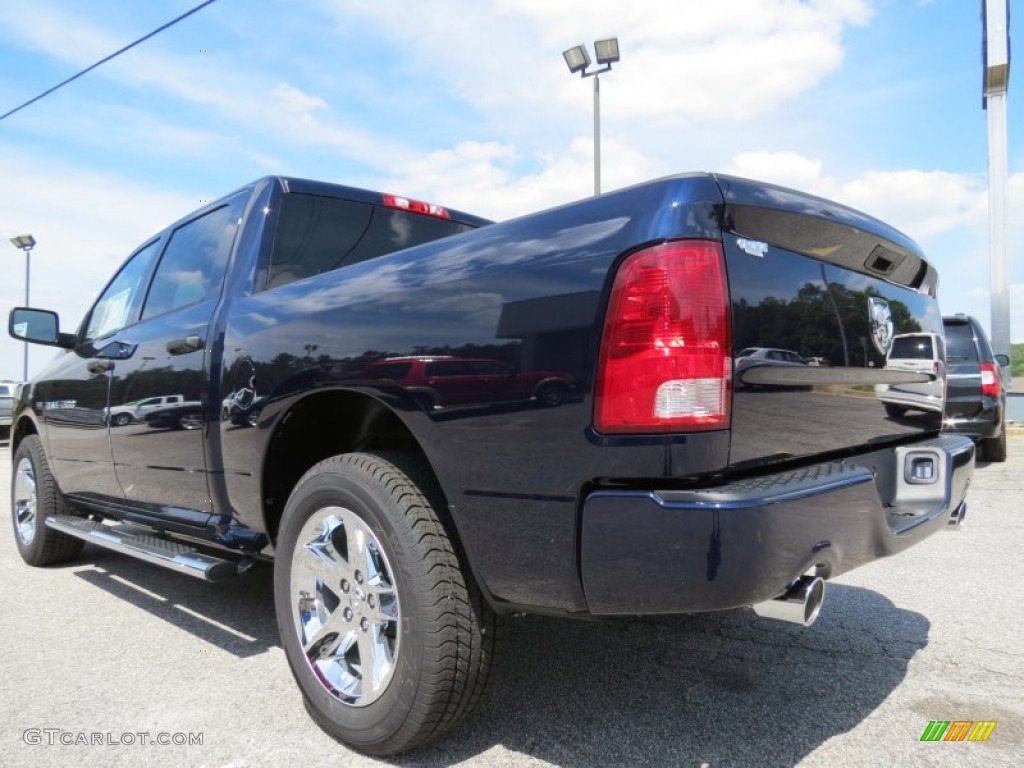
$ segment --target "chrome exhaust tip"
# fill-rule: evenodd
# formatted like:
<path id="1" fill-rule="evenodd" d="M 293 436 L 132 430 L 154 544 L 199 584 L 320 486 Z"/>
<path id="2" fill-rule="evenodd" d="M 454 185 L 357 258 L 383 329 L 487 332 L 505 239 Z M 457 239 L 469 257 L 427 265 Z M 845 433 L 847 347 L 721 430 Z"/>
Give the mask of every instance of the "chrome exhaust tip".
<path id="1" fill-rule="evenodd" d="M 813 624 L 819 615 L 825 597 L 825 581 L 821 577 L 805 575 L 796 580 L 784 594 L 774 599 L 755 604 L 751 607 L 759 617 L 786 621 L 807 627 Z"/>

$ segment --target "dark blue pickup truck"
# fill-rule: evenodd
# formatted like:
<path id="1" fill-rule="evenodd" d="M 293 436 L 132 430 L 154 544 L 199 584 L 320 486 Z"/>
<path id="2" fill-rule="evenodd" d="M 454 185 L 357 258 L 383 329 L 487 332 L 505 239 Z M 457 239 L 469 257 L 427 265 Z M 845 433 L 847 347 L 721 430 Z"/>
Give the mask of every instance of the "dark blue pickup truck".
<path id="1" fill-rule="evenodd" d="M 263 562 L 274 563 L 276 608 L 283 646 L 311 713 L 325 729 L 366 753 L 394 754 L 444 733 L 469 712 L 487 682 L 502 615 L 517 612 L 599 616 L 700 612 L 752 606 L 758 614 L 809 625 L 821 610 L 825 580 L 961 523 L 975 458 L 970 438 L 940 434 L 940 412 L 888 414 L 874 386 L 933 381 L 944 369 L 910 372 L 884 368 L 894 335 L 943 332 L 934 271 L 912 241 L 881 222 L 845 207 L 783 188 L 723 176 L 694 174 L 661 179 L 500 224 L 403 197 L 291 178 L 263 178 L 175 222 L 132 252 L 74 333 L 61 331 L 56 313 L 24 307 L 11 311 L 10 333 L 18 339 L 61 347 L 62 353 L 21 392 L 12 427 L 14 534 L 25 562 L 39 566 L 71 559 L 89 542 L 211 581 L 235 577 Z"/>

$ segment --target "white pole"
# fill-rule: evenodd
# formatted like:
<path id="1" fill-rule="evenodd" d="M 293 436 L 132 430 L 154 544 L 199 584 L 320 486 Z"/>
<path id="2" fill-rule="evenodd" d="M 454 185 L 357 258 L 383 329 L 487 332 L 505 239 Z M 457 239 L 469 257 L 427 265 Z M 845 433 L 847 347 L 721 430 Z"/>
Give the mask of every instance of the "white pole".
<path id="1" fill-rule="evenodd" d="M 601 158 L 600 135 L 600 96 L 599 75 L 594 75 L 594 196 L 599 195 L 601 190 L 601 173 L 600 168 Z"/>
<path id="2" fill-rule="evenodd" d="M 25 249 L 26 270 L 25 287 L 25 306 L 28 307 L 30 303 L 30 261 L 31 247 Z M 28 342 L 23 342 L 24 349 L 23 356 L 23 382 L 28 382 L 29 346 Z"/>
<path id="3" fill-rule="evenodd" d="M 1006 101 L 1010 71 L 1009 0 L 982 0 L 984 73 L 983 82 L 984 103 L 987 111 L 988 143 L 990 290 L 991 338 L 994 351 L 998 354 L 1010 354 L 1010 340 L 1009 259 L 1007 245 L 1007 156 Z"/>
<path id="4" fill-rule="evenodd" d="M 999 91 L 987 95 L 989 202 L 989 238 L 991 306 L 991 335 L 994 352 L 1009 355 L 1010 351 L 1010 324 L 1009 257 L 1007 245 L 1007 160 L 1006 91 Z"/>

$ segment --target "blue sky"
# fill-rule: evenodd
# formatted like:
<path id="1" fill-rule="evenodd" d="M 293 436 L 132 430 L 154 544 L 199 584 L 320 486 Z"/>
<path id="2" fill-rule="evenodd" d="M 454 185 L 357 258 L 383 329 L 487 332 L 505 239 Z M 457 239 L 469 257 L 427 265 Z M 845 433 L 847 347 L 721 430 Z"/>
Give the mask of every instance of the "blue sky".
<path id="1" fill-rule="evenodd" d="M 66 330 L 75 327 L 119 262 L 146 237 L 201 204 L 268 172 L 304 176 L 405 194 L 501 220 L 578 199 L 592 192 L 592 83 L 569 75 L 560 52 L 573 44 L 618 35 L 623 59 L 602 81 L 603 181 L 606 190 L 681 171 L 722 171 L 793 186 L 847 203 L 890 222 L 920 242 L 940 271 L 940 304 L 943 312 L 970 312 L 989 325 L 986 118 L 981 108 L 980 3 L 973 0 L 696 0 L 447 0 L 443 3 L 369 2 L 362 0 L 221 0 L 0 124 L 0 248 L 8 248 L 0 283 L 0 314 L 24 299 L 24 261 L 6 239 L 30 231 L 39 243 L 32 257 L 32 304 L 59 310 Z M 31 4 L 6 0 L 0 4 L 0 114 L 196 5 L 199 0 L 35 0 Z M 1010 226 L 1012 338 L 1024 341 L 1024 147 L 1015 138 L 1021 124 L 1021 72 L 1011 72 L 1009 103 Z M 20 378 L 22 348 L 5 335 L 0 341 L 0 378 Z M 52 353 L 34 346 L 29 373 L 39 370 Z"/>

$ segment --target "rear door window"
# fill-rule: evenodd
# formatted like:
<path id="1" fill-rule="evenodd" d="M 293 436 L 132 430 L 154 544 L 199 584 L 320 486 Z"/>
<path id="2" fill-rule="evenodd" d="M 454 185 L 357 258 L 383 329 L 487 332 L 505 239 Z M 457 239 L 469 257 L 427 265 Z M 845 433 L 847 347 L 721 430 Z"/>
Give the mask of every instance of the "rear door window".
<path id="1" fill-rule="evenodd" d="M 495 376 L 506 375 L 510 375 L 514 370 L 496 361 L 469 361 L 467 364 L 468 372 L 477 375 Z"/>
<path id="2" fill-rule="evenodd" d="M 412 363 L 389 363 L 385 364 L 377 364 L 372 366 L 370 370 L 375 374 L 383 378 L 388 378 L 398 380 L 407 377 L 410 372 L 412 367 Z"/>
<path id="3" fill-rule="evenodd" d="M 445 377 L 469 375 L 470 372 L 463 361 L 440 361 L 427 363 L 426 368 L 426 377 Z"/>
<path id="4" fill-rule="evenodd" d="M 245 199 L 240 197 L 234 201 L 192 220 L 174 230 L 153 278 L 143 311 L 142 320 L 147 319 L 218 296 L 222 285 L 233 241 L 238 228 L 238 205 Z"/>

